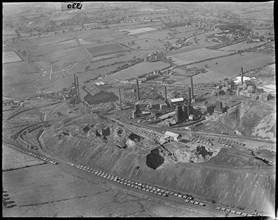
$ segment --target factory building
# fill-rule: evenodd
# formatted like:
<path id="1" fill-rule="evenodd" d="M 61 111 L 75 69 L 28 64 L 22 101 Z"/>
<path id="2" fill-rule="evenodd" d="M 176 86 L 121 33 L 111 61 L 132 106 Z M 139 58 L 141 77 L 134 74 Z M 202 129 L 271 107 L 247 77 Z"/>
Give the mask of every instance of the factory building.
<path id="1" fill-rule="evenodd" d="M 132 112 L 132 117 L 135 118 L 140 117 L 142 113 L 141 108 L 140 110 L 140 106 L 137 102 L 134 107 L 134 110 Z"/>
<path id="2" fill-rule="evenodd" d="M 223 113 L 224 111 L 224 109 L 221 101 L 216 101 L 215 106 L 216 106 L 214 110 L 215 112 L 219 113 Z"/>
<path id="3" fill-rule="evenodd" d="M 168 131 L 166 131 L 165 134 L 165 138 L 170 138 L 176 141 L 179 141 L 182 136 L 179 134 Z"/>
<path id="4" fill-rule="evenodd" d="M 215 106 L 211 104 L 207 104 L 206 107 L 206 112 L 210 115 L 212 115 L 214 112 Z"/>
<path id="5" fill-rule="evenodd" d="M 160 106 L 160 110 L 163 111 L 170 109 L 169 108 L 169 106 L 165 103 L 161 103 Z"/>

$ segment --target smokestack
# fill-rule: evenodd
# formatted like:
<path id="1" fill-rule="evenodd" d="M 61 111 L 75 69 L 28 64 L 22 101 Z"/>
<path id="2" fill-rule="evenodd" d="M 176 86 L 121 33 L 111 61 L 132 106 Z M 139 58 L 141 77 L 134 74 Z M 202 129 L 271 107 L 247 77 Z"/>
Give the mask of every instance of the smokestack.
<path id="1" fill-rule="evenodd" d="M 190 76 L 191 80 L 191 93 L 192 99 L 194 97 L 193 88 L 193 76 Z"/>
<path id="2" fill-rule="evenodd" d="M 136 80 L 136 88 L 137 98 L 138 102 L 140 99 L 139 86 L 139 82 L 137 78 Z"/>
<path id="3" fill-rule="evenodd" d="M 167 103 L 167 87 L 165 85 L 165 100 Z"/>
<path id="4" fill-rule="evenodd" d="M 192 93 L 191 95 L 192 88 L 190 86 L 188 90 L 189 94 L 188 101 L 189 105 L 191 105 Z"/>
<path id="5" fill-rule="evenodd" d="M 243 86 L 243 67 L 241 67 L 241 83 Z"/>
<path id="6" fill-rule="evenodd" d="M 74 72 L 74 86 L 76 97 L 77 95 L 77 90 L 76 83 L 77 85 L 76 78 L 76 74 Z"/>
<path id="7" fill-rule="evenodd" d="M 190 86 L 188 90 L 189 94 L 187 105 L 187 116 L 191 115 L 190 114 L 191 98 L 191 89 Z"/>
<path id="8" fill-rule="evenodd" d="M 76 84 L 77 88 L 77 95 L 78 99 L 77 99 L 79 104 L 80 100 L 80 96 L 79 89 L 79 80 L 77 75 L 76 77 L 76 82 L 77 86 Z"/>
<path id="9" fill-rule="evenodd" d="M 120 108 L 122 111 L 122 106 L 121 93 L 120 86 L 119 89 L 119 96 Z"/>

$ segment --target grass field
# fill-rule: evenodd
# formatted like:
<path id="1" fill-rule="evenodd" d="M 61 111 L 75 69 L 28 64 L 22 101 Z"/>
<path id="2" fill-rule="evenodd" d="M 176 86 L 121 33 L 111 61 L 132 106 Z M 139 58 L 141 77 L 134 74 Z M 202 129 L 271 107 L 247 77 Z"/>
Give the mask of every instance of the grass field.
<path id="1" fill-rule="evenodd" d="M 207 69 L 208 70 L 215 71 L 233 77 L 240 75 L 241 71 L 241 67 L 243 67 L 245 72 L 246 71 L 247 71 L 267 65 L 270 63 L 274 62 L 274 60 L 272 56 L 258 53 L 248 52 L 250 53 L 244 53 L 241 55 L 237 54 L 230 56 L 219 58 L 212 60 L 206 61 L 196 64 L 190 65 L 188 66 L 189 68 L 194 67 L 203 67 Z"/>
<path id="2" fill-rule="evenodd" d="M 93 175 L 84 176 L 83 172 L 78 170 L 62 169 L 52 165 L 44 165 L 3 173 L 3 190 L 6 190 L 12 200 L 15 201 L 16 207 L 10 209 L 4 208 L 2 209 L 4 217 L 97 217 L 127 217 L 146 216 L 151 217 L 196 216 L 214 216 L 211 213 L 184 206 L 167 204 L 161 201 L 157 203 L 157 199 L 145 198 L 137 194 L 132 193 L 121 188 L 110 187 L 103 181 L 97 181 Z"/>
<path id="3" fill-rule="evenodd" d="M 200 48 L 202 49 L 198 49 L 188 52 L 180 53 L 175 55 L 169 56 L 167 57 L 171 57 L 176 65 L 184 65 L 196 62 L 203 60 L 221 56 L 229 54 L 227 52 L 223 51 L 210 50 L 205 48 Z"/>
<path id="4" fill-rule="evenodd" d="M 147 27 L 142 27 L 144 28 L 139 28 L 130 30 L 126 30 L 124 31 L 128 31 L 130 35 L 143 33 L 146 32 L 157 30 L 155 28 Z"/>
<path id="5" fill-rule="evenodd" d="M 138 77 L 140 75 L 155 71 L 156 70 L 160 70 L 165 68 L 169 66 L 170 65 L 162 62 L 155 62 L 151 63 L 147 62 L 142 62 L 144 63 L 141 63 L 131 67 L 118 72 L 110 76 L 113 78 L 119 79 L 120 80 L 124 80 Z"/>
<path id="6" fill-rule="evenodd" d="M 28 165 L 30 166 L 39 164 L 43 164 L 44 162 L 40 160 L 34 158 L 21 153 L 9 147 L 5 146 L 5 144 L 3 144 L 2 147 L 2 169 L 6 170 L 7 169 L 20 168 L 24 167 Z"/>
<path id="7" fill-rule="evenodd" d="M 150 50 L 148 49 L 161 50 L 163 47 L 163 43 L 153 39 L 144 38 L 146 39 L 134 40 L 132 41 L 136 43 L 135 44 L 131 46 L 129 44 L 128 46 L 134 49 L 137 49 L 138 46 L 140 46 L 140 49 L 143 50 Z"/>
<path id="8" fill-rule="evenodd" d="M 3 59 L 2 61 L 5 65 L 5 63 L 18 62 L 23 60 L 18 56 L 16 52 L 10 51 L 12 52 L 3 52 Z"/>
<path id="9" fill-rule="evenodd" d="M 138 39 L 146 39 L 144 38 L 148 39 L 159 40 L 159 39 L 161 40 L 165 40 L 168 35 L 169 38 L 168 34 L 171 32 L 167 30 L 157 30 L 159 31 L 154 31 L 150 33 L 146 33 L 139 36 L 138 35 Z"/>
<path id="10" fill-rule="evenodd" d="M 218 51 L 224 51 L 231 52 L 239 50 L 244 50 L 250 48 L 251 48 L 265 44 L 265 42 L 253 43 L 251 43 L 247 44 L 246 42 L 243 42 L 239 43 L 218 49 Z"/>
<path id="11" fill-rule="evenodd" d="M 93 55 L 91 56 L 95 57 L 103 55 L 116 53 L 121 52 L 127 51 L 127 48 L 124 47 L 118 44 L 109 44 L 105 45 L 99 46 L 88 48 L 86 49 Z"/>

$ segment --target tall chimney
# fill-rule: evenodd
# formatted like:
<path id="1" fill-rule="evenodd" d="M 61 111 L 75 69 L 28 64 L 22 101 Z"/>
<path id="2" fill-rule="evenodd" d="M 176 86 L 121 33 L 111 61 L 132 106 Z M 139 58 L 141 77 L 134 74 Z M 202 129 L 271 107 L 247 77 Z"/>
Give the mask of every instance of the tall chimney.
<path id="1" fill-rule="evenodd" d="M 120 110 L 122 110 L 122 106 L 121 93 L 120 86 L 119 88 L 119 98 L 120 106 Z"/>
<path id="2" fill-rule="evenodd" d="M 188 92 L 189 92 L 189 96 L 188 101 L 189 105 L 191 105 L 192 94 L 191 93 L 192 89 L 193 88 L 189 87 Z"/>
<path id="3" fill-rule="evenodd" d="M 241 67 L 241 83 L 243 86 L 243 67 Z"/>
<path id="4" fill-rule="evenodd" d="M 78 100 L 77 98 L 79 104 L 80 101 L 80 97 L 79 88 L 79 80 L 77 75 L 76 78 L 76 82 L 77 90 L 77 94 Z"/>
<path id="5" fill-rule="evenodd" d="M 165 85 L 164 89 L 165 87 L 165 100 L 167 103 L 167 87 Z"/>
<path id="6" fill-rule="evenodd" d="M 191 93 L 192 99 L 194 97 L 193 86 L 193 76 L 190 76 L 191 80 Z"/>
<path id="7" fill-rule="evenodd" d="M 189 94 L 187 105 L 187 116 L 191 115 L 190 114 L 191 98 L 191 88 L 190 86 L 188 90 Z"/>
<path id="8" fill-rule="evenodd" d="M 139 86 L 139 82 L 137 78 L 136 80 L 136 88 L 137 98 L 138 102 L 140 99 Z"/>
<path id="9" fill-rule="evenodd" d="M 76 78 L 76 74 L 74 72 L 74 84 L 75 94 L 77 98 L 77 87 L 76 84 L 77 86 Z"/>

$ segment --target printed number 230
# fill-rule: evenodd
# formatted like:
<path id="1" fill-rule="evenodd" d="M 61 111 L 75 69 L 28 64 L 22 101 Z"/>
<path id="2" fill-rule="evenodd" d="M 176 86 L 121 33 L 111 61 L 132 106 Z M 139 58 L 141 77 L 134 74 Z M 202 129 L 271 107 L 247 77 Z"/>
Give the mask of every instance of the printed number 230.
<path id="1" fill-rule="evenodd" d="M 67 5 L 68 9 L 81 9 L 82 8 L 82 4 L 80 3 L 71 3 L 73 4 L 69 4 Z"/>

